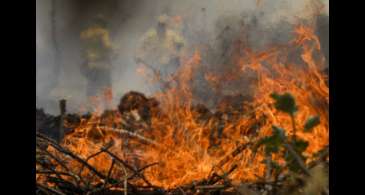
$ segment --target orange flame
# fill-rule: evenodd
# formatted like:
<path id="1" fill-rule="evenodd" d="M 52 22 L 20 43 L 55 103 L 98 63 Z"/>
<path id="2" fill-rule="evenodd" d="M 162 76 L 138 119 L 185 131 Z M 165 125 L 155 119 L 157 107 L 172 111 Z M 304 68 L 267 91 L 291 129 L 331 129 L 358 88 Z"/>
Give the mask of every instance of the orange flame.
<path id="1" fill-rule="evenodd" d="M 67 135 L 64 140 L 63 145 L 75 153 L 85 158 L 100 150 L 100 148 L 112 139 L 115 145 L 109 149 L 120 158 L 142 165 L 155 162 L 160 163 L 143 171 L 146 179 L 154 185 L 168 189 L 207 178 L 215 168 L 221 174 L 236 164 L 239 168 L 228 176 L 232 181 L 252 181 L 264 175 L 265 167 L 261 162 L 264 158 L 262 151 L 253 156 L 250 149 L 245 150 L 227 161 L 222 167 L 215 167 L 218 163 L 243 143 L 271 134 L 271 125 L 277 125 L 287 130 L 288 135 L 292 133 L 292 125 L 288 116 L 275 110 L 272 105 L 273 101 L 270 97 L 271 92 L 289 92 L 295 96 L 299 109 L 295 116 L 297 126 L 302 127 L 309 116 L 318 114 L 321 118 L 321 122 L 310 134 L 298 132 L 298 136 L 308 141 L 309 145 L 306 152 L 308 156 L 318 151 L 328 144 L 328 134 L 329 130 L 328 115 L 329 89 L 325 82 L 326 78 L 319 70 L 322 62 L 314 57 L 314 52 L 320 51 L 319 41 L 310 27 L 298 26 L 295 30 L 296 38 L 285 47 L 274 47 L 257 53 L 246 49 L 246 55 L 240 57 L 237 61 L 237 70 L 231 71 L 239 76 L 247 71 L 255 71 L 259 78 L 253 100 L 249 105 L 255 109 L 248 113 L 244 113 L 233 120 L 224 115 L 219 117 L 212 116 L 205 120 L 199 120 L 202 114 L 193 110 L 194 94 L 191 90 L 191 81 L 197 68 L 201 63 L 200 51 L 196 51 L 190 59 L 182 60 L 183 64 L 173 77 L 175 85 L 163 92 L 155 94 L 156 98 L 160 100 L 162 113 L 152 116 L 150 129 L 139 133 L 157 143 L 159 147 L 152 147 L 131 139 L 126 144 L 126 138 L 121 139 L 118 133 L 105 130 L 105 126 L 120 124 L 123 116 L 117 115 L 110 115 L 111 120 L 102 120 L 99 114 L 95 113 L 90 119 L 82 121 L 72 134 Z M 111 163 L 111 158 L 105 154 L 101 154 L 88 161 L 106 175 Z M 286 60 L 284 56 L 289 55 L 288 51 L 293 48 L 302 48 L 301 58 L 305 67 L 301 67 Z M 220 124 L 224 124 L 219 145 L 211 145 L 212 134 L 220 128 Z M 213 83 L 217 84 L 227 77 L 221 77 L 207 72 L 204 77 Z M 264 117 L 265 121 L 253 137 L 250 132 L 250 128 Z M 75 170 L 79 170 L 82 165 L 72 161 L 70 163 Z M 113 176 L 123 176 L 122 170 L 118 169 L 113 172 Z M 94 178 L 85 168 L 82 173 L 85 177 Z M 144 68 L 137 71 L 143 73 Z"/>

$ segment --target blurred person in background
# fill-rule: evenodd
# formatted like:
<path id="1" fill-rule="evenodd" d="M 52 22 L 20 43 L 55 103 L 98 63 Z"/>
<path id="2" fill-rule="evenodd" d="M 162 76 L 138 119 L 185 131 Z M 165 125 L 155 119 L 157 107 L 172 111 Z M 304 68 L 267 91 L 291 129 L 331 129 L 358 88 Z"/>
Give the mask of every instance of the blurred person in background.
<path id="1" fill-rule="evenodd" d="M 182 53 L 182 49 L 186 44 L 184 39 L 177 29 L 172 28 L 168 28 L 168 23 L 170 18 L 166 14 L 159 16 L 157 26 L 148 30 L 142 37 L 139 47 L 137 49 L 135 56 L 135 60 L 137 64 L 143 64 L 155 70 L 157 70 L 161 73 L 162 79 L 166 79 L 170 75 L 174 73 L 180 66 L 180 60 Z"/>
<path id="2" fill-rule="evenodd" d="M 111 86 L 112 88 L 111 72 L 112 66 L 111 59 L 114 54 L 114 50 L 111 41 L 109 31 L 107 27 L 107 23 L 105 17 L 102 15 L 97 15 L 92 21 L 85 29 L 81 31 L 80 36 L 81 41 L 82 45 L 82 56 L 84 61 L 81 66 L 81 71 L 82 75 L 86 78 L 87 82 L 86 93 L 87 97 L 92 98 L 99 97 L 104 104 L 111 100 Z"/>

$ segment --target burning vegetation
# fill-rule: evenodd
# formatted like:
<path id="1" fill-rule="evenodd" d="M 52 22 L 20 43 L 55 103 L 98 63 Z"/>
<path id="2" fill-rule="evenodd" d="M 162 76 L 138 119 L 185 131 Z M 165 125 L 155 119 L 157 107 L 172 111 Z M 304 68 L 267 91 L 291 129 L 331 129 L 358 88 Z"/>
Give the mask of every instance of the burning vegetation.
<path id="1" fill-rule="evenodd" d="M 150 98 L 139 92 L 132 91 L 121 97 L 118 108 L 102 111 L 95 103 L 95 111 L 86 115 L 65 114 L 61 117 L 52 117 L 37 111 L 38 121 L 48 121 L 37 127 L 37 193 L 42 194 L 179 194 L 195 194 L 220 193 L 249 195 L 254 194 L 328 194 L 328 184 L 327 180 L 329 132 L 329 98 L 328 75 L 325 69 L 327 63 L 321 47 L 321 41 L 315 33 L 315 25 L 307 21 L 294 26 L 292 30 L 294 38 L 285 44 L 275 45 L 258 50 L 247 47 L 246 42 L 239 37 L 228 45 L 229 55 L 221 56 L 223 64 L 209 64 L 209 49 L 203 46 L 192 48 L 181 57 L 178 69 L 164 78 L 159 70 L 142 63 L 137 72 L 163 87 Z M 61 124 L 66 133 L 59 142 L 46 136 L 47 132 L 38 130 L 46 127 L 51 120 Z M 179 16 L 173 20 L 182 20 Z"/>

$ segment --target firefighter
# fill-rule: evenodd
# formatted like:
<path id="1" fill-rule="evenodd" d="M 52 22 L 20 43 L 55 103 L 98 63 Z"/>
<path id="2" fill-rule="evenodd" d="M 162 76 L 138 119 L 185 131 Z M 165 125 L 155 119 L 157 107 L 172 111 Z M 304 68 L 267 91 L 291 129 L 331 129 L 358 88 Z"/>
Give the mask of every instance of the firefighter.
<path id="1" fill-rule="evenodd" d="M 185 30 L 187 29 L 183 27 L 185 26 L 182 16 L 177 15 L 177 16 L 170 17 L 172 18 L 168 21 L 170 21 L 168 26 L 172 27 L 170 28 L 182 35 L 184 34 L 184 30 Z"/>
<path id="2" fill-rule="evenodd" d="M 87 97 L 102 96 L 104 92 L 111 89 L 111 57 L 113 50 L 108 29 L 107 28 L 107 24 L 105 19 L 102 15 L 98 15 L 92 22 L 89 26 L 80 33 L 80 37 L 82 45 L 82 56 L 84 60 L 83 64 L 81 66 L 81 72 L 87 80 L 87 86 L 86 93 Z"/>
<path id="3" fill-rule="evenodd" d="M 156 27 L 149 30 L 142 36 L 139 48 L 137 50 L 135 58 L 137 64 L 144 64 L 149 66 L 160 72 L 163 79 L 170 75 L 176 71 L 180 64 L 180 59 L 185 42 L 184 38 L 180 34 L 174 30 L 167 28 L 169 18 L 167 15 L 163 15 L 158 18 L 158 23 Z"/>

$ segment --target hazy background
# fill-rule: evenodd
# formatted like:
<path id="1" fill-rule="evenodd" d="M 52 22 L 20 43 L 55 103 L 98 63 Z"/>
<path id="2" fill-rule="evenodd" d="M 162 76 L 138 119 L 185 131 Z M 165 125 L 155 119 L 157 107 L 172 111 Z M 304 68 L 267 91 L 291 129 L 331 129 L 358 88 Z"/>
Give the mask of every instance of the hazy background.
<path id="1" fill-rule="evenodd" d="M 80 51 L 79 34 L 91 18 L 99 13 L 105 14 L 110 21 L 109 26 L 113 43 L 118 49 L 118 56 L 113 62 L 112 77 L 113 81 L 114 105 L 124 93 L 130 90 L 135 90 L 151 94 L 145 79 L 136 73 L 137 66 L 133 60 L 135 50 L 138 45 L 139 38 L 150 28 L 156 26 L 156 19 L 160 14 L 165 13 L 171 16 L 181 16 L 187 25 L 188 43 L 193 44 L 199 42 L 210 42 L 214 45 L 214 39 L 220 31 L 217 22 L 221 18 L 233 16 L 234 17 L 246 16 L 247 20 L 254 21 L 256 28 L 252 28 L 250 32 L 250 41 L 253 47 L 258 49 L 273 41 L 287 41 L 290 30 L 281 25 L 287 23 L 294 23 L 297 18 L 310 16 L 310 0 L 261 0 L 259 4 L 256 0 L 61 0 L 36 0 L 36 42 L 37 46 L 36 79 L 36 107 L 44 108 L 47 113 L 58 114 L 58 100 L 65 97 L 68 101 L 67 107 L 69 112 L 78 112 L 87 101 L 85 96 L 86 80 L 80 73 L 79 66 L 82 62 Z M 328 0 L 322 1 L 326 6 L 326 11 L 328 15 Z M 198 33 L 205 36 L 192 36 Z M 231 20 L 226 22 L 235 22 Z"/>

